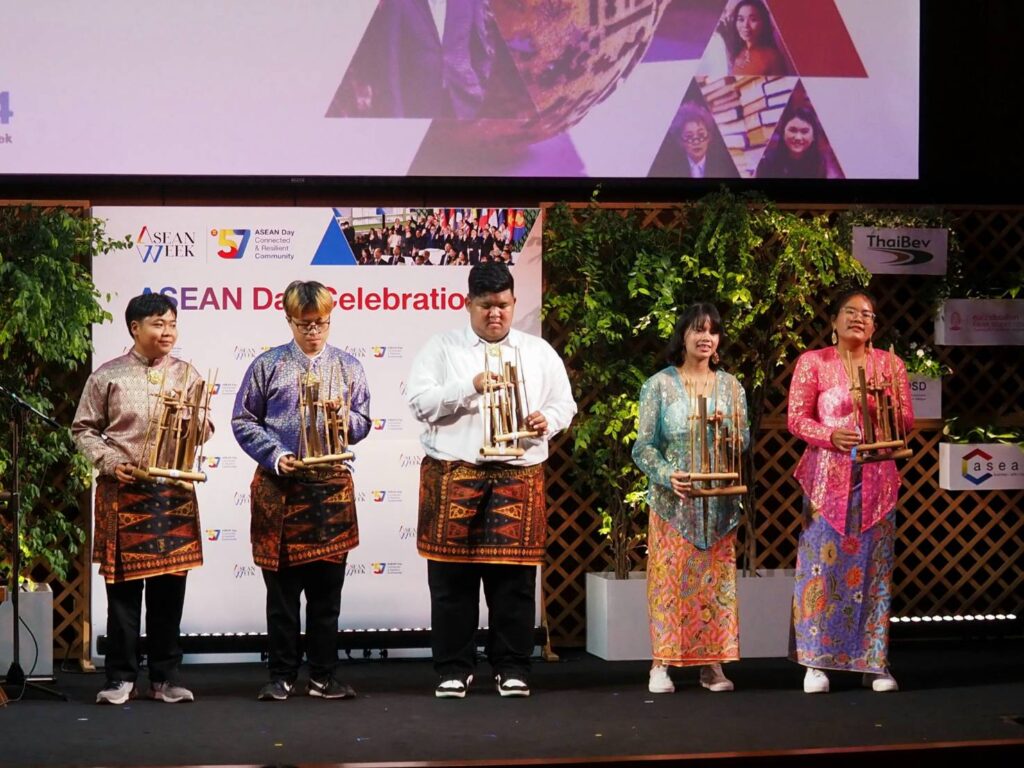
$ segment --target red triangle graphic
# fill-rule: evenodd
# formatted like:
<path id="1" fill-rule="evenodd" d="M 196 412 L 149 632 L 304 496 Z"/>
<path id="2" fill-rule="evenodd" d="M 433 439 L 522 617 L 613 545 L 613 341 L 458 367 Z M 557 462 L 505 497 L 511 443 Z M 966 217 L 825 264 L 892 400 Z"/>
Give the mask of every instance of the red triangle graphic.
<path id="1" fill-rule="evenodd" d="M 777 28 L 797 73 L 804 77 L 838 77 L 861 78 L 867 77 L 867 73 L 843 19 L 834 2 L 823 2 L 819 0 L 769 0 L 770 10 Z"/>

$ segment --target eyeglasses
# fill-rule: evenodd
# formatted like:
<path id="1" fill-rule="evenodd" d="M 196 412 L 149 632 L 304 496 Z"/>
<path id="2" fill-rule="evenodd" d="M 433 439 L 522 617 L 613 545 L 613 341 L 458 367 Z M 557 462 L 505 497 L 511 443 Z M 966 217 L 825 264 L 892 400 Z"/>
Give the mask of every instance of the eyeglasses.
<path id="1" fill-rule="evenodd" d="M 330 326 L 330 320 L 325 321 L 305 322 L 299 322 L 289 317 L 289 321 L 302 333 L 306 335 L 317 334 L 324 332 Z"/>
<path id="2" fill-rule="evenodd" d="M 850 307 L 845 307 L 842 311 L 847 318 L 852 319 L 859 317 L 864 320 L 873 322 L 877 316 L 873 311 L 867 310 L 857 310 Z"/>
<path id="3" fill-rule="evenodd" d="M 697 134 L 683 134 L 682 139 L 683 143 L 690 144 L 700 144 L 709 140 L 709 135 L 706 133 L 699 133 Z"/>

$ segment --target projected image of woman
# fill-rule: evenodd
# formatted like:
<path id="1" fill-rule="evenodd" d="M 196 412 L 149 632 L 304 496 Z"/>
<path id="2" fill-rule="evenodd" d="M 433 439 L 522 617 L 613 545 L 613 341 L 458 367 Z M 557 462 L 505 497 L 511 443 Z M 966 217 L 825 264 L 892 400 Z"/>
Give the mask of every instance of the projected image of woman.
<path id="1" fill-rule="evenodd" d="M 725 18 L 719 30 L 728 51 L 729 74 L 752 76 L 779 76 L 791 74 L 786 58 L 780 50 L 768 10 L 762 0 L 741 0 Z"/>
<path id="2" fill-rule="evenodd" d="M 783 120 L 781 130 L 777 130 L 764 153 L 755 175 L 759 178 L 787 178 L 828 179 L 845 178 L 826 140 L 815 113 L 807 106 L 799 106 Z"/>

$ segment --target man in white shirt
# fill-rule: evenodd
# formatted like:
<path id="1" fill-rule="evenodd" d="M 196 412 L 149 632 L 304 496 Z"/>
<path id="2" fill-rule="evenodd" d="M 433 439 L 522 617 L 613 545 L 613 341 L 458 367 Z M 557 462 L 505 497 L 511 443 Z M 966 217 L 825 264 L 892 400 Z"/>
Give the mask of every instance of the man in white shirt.
<path id="1" fill-rule="evenodd" d="M 511 328 L 515 304 L 513 277 L 504 262 L 475 265 L 470 271 L 467 304 L 470 326 L 434 335 L 414 360 L 406 395 L 414 416 L 426 426 L 421 438 L 426 454 L 421 466 L 418 550 L 428 561 L 434 666 L 441 678 L 434 694 L 440 698 L 463 698 L 473 677 L 476 654 L 475 635 L 479 622 L 479 590 L 482 582 L 490 616 L 486 652 L 501 696 L 529 696 L 528 676 L 533 645 L 537 564 L 543 563 L 546 537 L 546 514 L 543 463 L 547 458 L 549 438 L 568 427 L 577 409 L 563 362 L 546 341 Z M 482 456 L 485 441 L 484 396 L 489 381 L 497 381 L 498 361 L 517 361 L 525 401 L 522 427 L 535 435 L 520 439 L 521 455 Z"/>

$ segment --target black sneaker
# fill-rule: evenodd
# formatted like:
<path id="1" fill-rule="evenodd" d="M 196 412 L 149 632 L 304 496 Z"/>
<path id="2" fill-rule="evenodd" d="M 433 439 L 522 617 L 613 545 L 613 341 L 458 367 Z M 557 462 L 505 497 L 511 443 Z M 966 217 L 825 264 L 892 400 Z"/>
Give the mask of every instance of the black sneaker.
<path id="1" fill-rule="evenodd" d="M 472 674 L 465 677 L 454 676 L 443 678 L 435 689 L 435 697 L 440 698 L 464 698 L 473 679 Z"/>
<path id="2" fill-rule="evenodd" d="M 283 701 L 288 698 L 293 689 L 294 685 L 284 680 L 279 679 L 271 681 L 262 687 L 259 692 L 257 697 L 259 701 Z"/>
<path id="3" fill-rule="evenodd" d="M 518 677 L 514 674 L 510 675 L 502 675 L 500 674 L 495 677 L 496 686 L 497 690 L 502 697 L 526 697 L 530 696 L 530 690 L 528 685 L 522 677 Z"/>
<path id="4" fill-rule="evenodd" d="M 350 699 L 356 696 L 354 690 L 349 686 L 340 682 L 332 676 L 322 680 L 318 680 L 314 678 L 310 679 L 306 691 L 309 696 L 318 697 L 326 699 Z"/>

